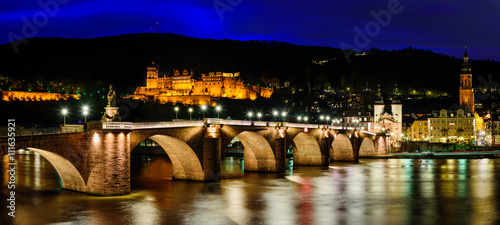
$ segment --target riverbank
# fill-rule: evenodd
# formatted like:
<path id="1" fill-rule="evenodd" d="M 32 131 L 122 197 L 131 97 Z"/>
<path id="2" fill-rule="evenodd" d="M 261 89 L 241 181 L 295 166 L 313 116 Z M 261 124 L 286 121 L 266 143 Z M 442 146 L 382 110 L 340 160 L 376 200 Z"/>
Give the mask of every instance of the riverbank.
<path id="1" fill-rule="evenodd" d="M 360 158 L 379 159 L 400 158 L 431 159 L 468 159 L 491 158 L 500 158 L 500 151 L 495 151 L 493 152 L 475 152 L 453 153 L 400 153 L 396 153 L 388 155 L 382 155 L 368 156 L 358 157 Z"/>

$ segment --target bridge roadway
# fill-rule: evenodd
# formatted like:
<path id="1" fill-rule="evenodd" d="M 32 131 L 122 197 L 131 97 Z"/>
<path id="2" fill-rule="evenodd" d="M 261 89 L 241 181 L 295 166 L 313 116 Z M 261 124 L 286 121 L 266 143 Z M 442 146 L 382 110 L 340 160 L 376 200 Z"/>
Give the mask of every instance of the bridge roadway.
<path id="1" fill-rule="evenodd" d="M 357 161 L 359 156 L 382 155 L 389 153 L 390 136 L 366 131 L 355 130 L 321 124 L 308 124 L 280 122 L 229 120 L 208 118 L 204 120 L 142 123 L 122 122 L 90 122 L 85 124 L 84 132 L 51 134 L 16 137 L 16 150 L 24 149 L 38 153 L 52 164 L 61 178 L 63 188 L 98 195 L 122 195 L 130 192 L 130 154 L 138 144 L 148 138 L 158 143 L 173 162 L 173 179 L 202 181 L 207 182 L 220 180 L 221 147 L 226 146 L 237 136 L 244 146 L 244 167 L 245 171 L 270 172 L 285 172 L 285 157 L 288 146 L 292 146 L 293 150 L 294 165 L 321 166 L 328 165 L 330 161 Z M 0 153 L 2 157 L 8 154 L 8 138 L 0 138 Z"/>

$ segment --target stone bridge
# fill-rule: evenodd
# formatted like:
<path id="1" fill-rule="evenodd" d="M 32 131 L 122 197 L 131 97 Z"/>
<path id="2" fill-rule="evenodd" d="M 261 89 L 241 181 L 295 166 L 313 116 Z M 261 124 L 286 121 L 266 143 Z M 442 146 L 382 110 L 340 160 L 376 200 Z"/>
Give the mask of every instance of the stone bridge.
<path id="1" fill-rule="evenodd" d="M 359 156 L 389 154 L 389 136 L 354 130 L 347 130 L 332 126 L 313 124 L 303 124 L 280 122 L 226 120 L 218 119 L 206 119 L 201 121 L 139 123 L 121 122 L 92 122 L 86 124 L 84 132 L 76 133 L 65 133 L 16 137 L 16 150 L 25 149 L 38 153 L 52 164 L 62 181 L 62 188 L 99 195 L 122 195 L 130 192 L 130 153 L 140 143 L 148 138 L 158 143 L 173 162 L 173 179 L 201 181 L 220 181 L 220 168 L 222 147 L 227 145 L 237 136 L 244 146 L 244 167 L 245 171 L 268 172 L 284 172 L 286 152 L 289 146 L 293 147 L 294 165 L 325 166 L 332 161 L 357 161 Z M 0 138 L 0 157 L 8 154 L 8 138 Z"/>

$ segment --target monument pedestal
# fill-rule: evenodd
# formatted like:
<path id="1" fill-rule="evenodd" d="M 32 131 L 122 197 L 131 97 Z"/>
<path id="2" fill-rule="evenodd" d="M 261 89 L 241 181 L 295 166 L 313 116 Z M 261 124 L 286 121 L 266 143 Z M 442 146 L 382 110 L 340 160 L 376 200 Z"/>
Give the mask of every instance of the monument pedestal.
<path id="1" fill-rule="evenodd" d="M 101 119 L 102 122 L 110 122 L 121 121 L 121 118 L 118 112 L 119 107 L 114 107 L 109 106 L 105 107 L 105 112 L 102 118 Z"/>

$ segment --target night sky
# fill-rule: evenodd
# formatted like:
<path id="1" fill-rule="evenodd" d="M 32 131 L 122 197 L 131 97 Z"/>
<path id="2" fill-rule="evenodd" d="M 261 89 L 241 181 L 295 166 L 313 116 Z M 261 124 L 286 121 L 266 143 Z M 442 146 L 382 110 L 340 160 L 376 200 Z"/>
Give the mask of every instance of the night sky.
<path id="1" fill-rule="evenodd" d="M 459 57 L 463 55 L 464 44 L 468 44 L 468 52 L 471 59 L 489 59 L 500 60 L 500 1 L 496 0 L 467 1 L 457 0 L 341 0 L 276 1 L 262 0 L 180 0 L 170 1 L 148 0 L 139 1 L 121 0 L 43 0 L 39 2 L 57 3 L 57 9 L 52 5 L 47 8 L 40 5 L 38 0 L 17 0 L 0 2 L 0 44 L 8 43 L 10 39 L 33 36 L 40 37 L 52 36 L 86 38 L 132 33 L 150 32 L 151 26 L 156 33 L 156 22 L 159 21 L 159 32 L 182 34 L 188 36 L 206 38 L 247 40 L 252 39 L 285 41 L 293 44 L 338 47 L 343 43 L 359 49 L 368 49 L 372 47 L 391 50 L 411 46 Z M 383 22 L 377 22 L 371 11 L 385 15 L 390 14 L 391 18 L 388 24 L 385 16 L 380 16 Z M 356 26 L 364 33 L 360 35 L 355 32 Z M 373 25 L 367 33 L 364 26 L 367 25 Z M 364 40 L 361 35 L 367 35 Z"/>

